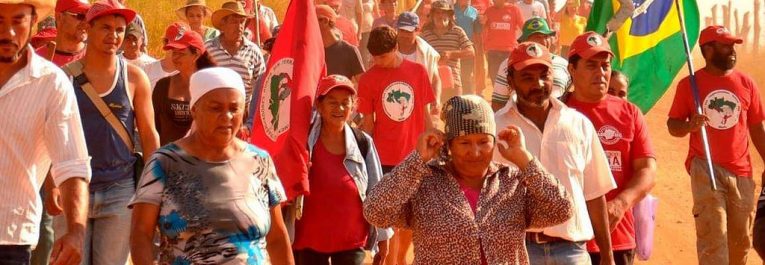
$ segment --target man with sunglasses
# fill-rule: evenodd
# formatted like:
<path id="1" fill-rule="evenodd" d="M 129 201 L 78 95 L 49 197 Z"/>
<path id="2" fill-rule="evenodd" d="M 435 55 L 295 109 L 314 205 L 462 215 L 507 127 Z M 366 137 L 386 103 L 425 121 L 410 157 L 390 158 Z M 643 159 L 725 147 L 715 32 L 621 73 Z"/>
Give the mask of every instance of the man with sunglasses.
<path id="1" fill-rule="evenodd" d="M 55 42 L 51 42 L 37 49 L 36 53 L 60 67 L 70 62 L 78 60 L 84 56 L 85 52 L 85 41 L 87 38 L 87 33 L 85 29 L 85 16 L 91 5 L 85 0 L 58 0 L 55 7 L 55 17 L 57 33 Z"/>

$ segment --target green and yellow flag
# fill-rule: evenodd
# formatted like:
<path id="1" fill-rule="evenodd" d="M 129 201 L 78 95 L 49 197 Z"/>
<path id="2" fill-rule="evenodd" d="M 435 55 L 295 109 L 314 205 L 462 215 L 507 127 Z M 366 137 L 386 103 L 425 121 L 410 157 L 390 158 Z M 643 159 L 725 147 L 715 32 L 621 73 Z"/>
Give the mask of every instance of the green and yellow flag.
<path id="1" fill-rule="evenodd" d="M 629 100 L 637 105 L 645 114 L 659 100 L 671 84 L 678 71 L 684 67 L 686 59 L 680 22 L 674 0 L 632 0 L 635 10 L 619 29 L 614 32 L 609 41 L 615 56 L 612 66 L 626 74 L 631 80 L 629 91 Z M 619 9 L 621 1 L 615 0 L 595 0 L 586 29 L 603 34 L 607 31 L 607 24 Z M 696 44 L 700 29 L 700 19 L 698 7 L 695 0 L 678 0 L 682 10 L 689 42 L 691 48 Z"/>

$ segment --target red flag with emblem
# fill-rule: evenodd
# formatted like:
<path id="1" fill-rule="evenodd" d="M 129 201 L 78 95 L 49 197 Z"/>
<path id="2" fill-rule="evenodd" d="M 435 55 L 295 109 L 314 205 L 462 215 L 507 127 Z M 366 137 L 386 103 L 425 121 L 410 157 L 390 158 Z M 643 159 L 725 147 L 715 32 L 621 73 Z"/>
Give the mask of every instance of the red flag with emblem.
<path id="1" fill-rule="evenodd" d="M 251 138 L 252 143 L 268 151 L 274 161 L 277 173 L 285 189 L 288 199 L 293 199 L 297 196 L 308 192 L 308 161 L 307 140 L 310 127 L 312 106 L 318 82 L 325 73 L 324 49 L 314 5 L 312 0 L 292 0 L 286 13 L 285 20 L 275 41 L 263 80 L 263 84 L 254 117 Z"/>

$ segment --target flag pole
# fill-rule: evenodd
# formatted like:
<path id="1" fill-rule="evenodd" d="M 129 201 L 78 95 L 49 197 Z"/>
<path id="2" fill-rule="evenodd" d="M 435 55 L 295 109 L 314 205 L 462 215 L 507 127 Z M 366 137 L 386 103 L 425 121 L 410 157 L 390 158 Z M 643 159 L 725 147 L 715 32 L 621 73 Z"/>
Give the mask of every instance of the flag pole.
<path id="1" fill-rule="evenodd" d="M 677 11 L 686 55 L 690 84 L 697 114 L 703 115 L 699 91 L 694 72 L 690 46 L 684 22 L 684 18 L 681 10 L 679 0 L 675 0 L 675 4 Z M 704 151 L 708 169 L 708 174 L 712 190 L 718 190 L 715 181 L 715 174 L 713 168 L 709 143 L 705 124 L 704 123 L 700 129 Z"/>

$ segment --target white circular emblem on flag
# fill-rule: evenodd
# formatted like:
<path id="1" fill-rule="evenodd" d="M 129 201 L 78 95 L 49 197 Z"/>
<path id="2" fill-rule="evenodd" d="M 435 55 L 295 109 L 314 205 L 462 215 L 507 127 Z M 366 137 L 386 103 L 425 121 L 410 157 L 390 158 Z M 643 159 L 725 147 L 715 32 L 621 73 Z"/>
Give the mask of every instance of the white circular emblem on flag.
<path id="1" fill-rule="evenodd" d="M 602 41 L 597 35 L 593 34 L 587 38 L 587 43 L 591 46 L 595 47 L 597 46 L 601 46 L 603 42 Z"/>
<path id="2" fill-rule="evenodd" d="M 540 47 L 536 44 L 530 44 L 526 49 L 526 53 L 530 56 L 536 58 L 540 57 L 542 56 L 542 52 L 541 47 Z"/>
<path id="3" fill-rule="evenodd" d="M 707 95 L 702 103 L 705 116 L 709 118 L 707 125 L 713 128 L 720 130 L 730 129 L 738 123 L 741 111 L 740 101 L 736 95 L 727 90 L 720 89 L 712 92 Z"/>
<path id="4" fill-rule="evenodd" d="M 611 145 L 616 143 L 620 140 L 621 140 L 623 136 L 621 132 L 613 126 L 609 125 L 604 125 L 606 126 L 601 127 L 597 132 L 599 139 L 603 144 Z"/>
<path id="5" fill-rule="evenodd" d="M 283 58 L 278 61 L 268 70 L 268 74 L 265 78 L 261 91 L 259 109 L 261 120 L 266 134 L 273 142 L 280 135 L 289 129 L 290 123 L 290 112 L 291 96 L 293 88 L 292 78 L 293 74 L 293 64 L 294 62 L 292 58 Z"/>
<path id="6" fill-rule="evenodd" d="M 387 116 L 392 120 L 401 122 L 411 116 L 414 106 L 415 101 L 413 88 L 409 84 L 402 82 L 394 82 L 384 89 L 381 97 L 383 109 Z"/>

